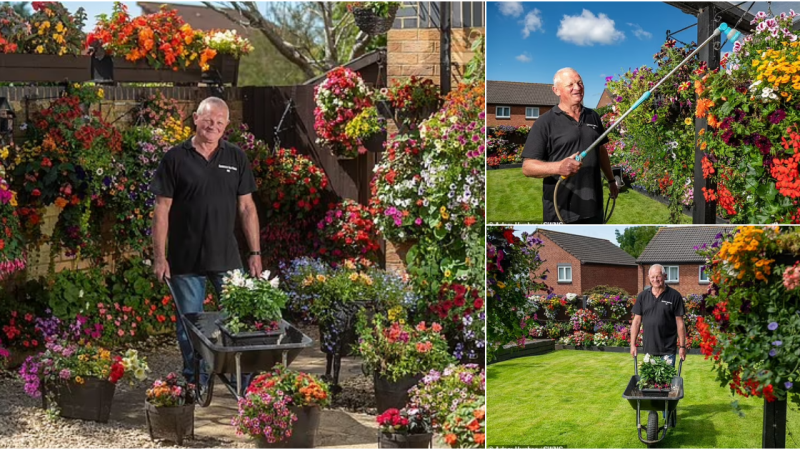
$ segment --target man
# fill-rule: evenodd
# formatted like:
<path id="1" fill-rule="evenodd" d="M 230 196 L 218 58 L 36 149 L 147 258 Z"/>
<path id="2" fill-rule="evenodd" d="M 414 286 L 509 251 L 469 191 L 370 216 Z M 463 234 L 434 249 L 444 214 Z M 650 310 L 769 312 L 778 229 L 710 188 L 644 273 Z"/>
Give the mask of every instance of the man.
<path id="1" fill-rule="evenodd" d="M 685 313 L 682 296 L 679 292 L 665 284 L 665 275 L 663 266 L 656 264 L 650 267 L 648 274 L 651 289 L 643 291 L 637 296 L 637 300 L 632 310 L 634 316 L 631 327 L 630 353 L 634 358 L 637 354 L 637 348 L 636 343 L 640 326 L 644 324 L 644 351 L 652 356 L 669 357 L 674 367 L 677 353 L 683 361 L 686 355 L 686 344 L 685 327 L 683 317 Z"/>
<path id="2" fill-rule="evenodd" d="M 252 194 L 257 188 L 248 158 L 240 148 L 221 139 L 229 121 L 229 108 L 221 98 L 209 97 L 202 101 L 193 115 L 196 133 L 191 139 L 170 149 L 165 155 L 158 168 L 151 184 L 151 190 L 156 196 L 153 226 L 154 260 L 153 271 L 159 281 L 170 279 L 176 301 L 184 314 L 202 312 L 206 291 L 206 279 L 210 280 L 218 295 L 221 291 L 222 278 L 229 271 L 243 267 L 234 232 L 237 210 L 241 220 L 250 252 L 248 262 L 250 275 L 258 276 L 262 269 L 260 250 L 258 217 Z M 177 324 L 177 335 L 184 362 L 183 374 L 189 382 L 206 381 L 195 379 L 194 358 L 183 323 L 179 320 Z"/>
<path id="3" fill-rule="evenodd" d="M 604 146 L 609 140 L 603 141 L 579 163 L 575 157 L 587 148 L 605 131 L 600 117 L 595 111 L 583 106 L 584 86 L 580 76 L 573 68 L 563 68 L 554 75 L 553 91 L 559 98 L 559 104 L 536 120 L 529 133 L 523 152 L 523 174 L 528 177 L 543 178 L 543 219 L 544 223 L 559 222 L 553 202 L 554 187 L 561 176 L 570 177 L 559 185 L 558 208 L 566 224 L 603 224 L 603 192 L 600 174 L 600 168 L 609 182 L 610 196 L 615 199 L 619 192 L 611 168 L 608 154 Z"/>

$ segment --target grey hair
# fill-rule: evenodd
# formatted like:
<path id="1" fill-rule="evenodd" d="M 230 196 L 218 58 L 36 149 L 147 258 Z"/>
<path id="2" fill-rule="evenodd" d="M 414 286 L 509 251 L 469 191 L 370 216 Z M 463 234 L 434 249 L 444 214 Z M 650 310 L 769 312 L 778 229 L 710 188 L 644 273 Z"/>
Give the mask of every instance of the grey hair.
<path id="1" fill-rule="evenodd" d="M 578 72 L 574 69 L 570 67 L 565 67 L 563 68 L 558 70 L 554 76 L 553 81 L 553 86 L 557 86 L 561 79 L 561 77 L 562 73 L 570 71 L 573 72 L 577 73 Z"/>
<path id="2" fill-rule="evenodd" d="M 198 106 L 196 113 L 198 115 L 202 115 L 212 108 L 216 107 L 217 108 L 224 109 L 228 120 L 230 117 L 230 113 L 229 108 L 225 101 L 217 97 L 213 97 L 208 97 L 201 101 L 201 102 Z"/>
<path id="3" fill-rule="evenodd" d="M 661 274 L 663 275 L 667 275 L 663 266 L 659 264 L 655 264 L 651 266 L 648 272 L 648 276 L 653 270 L 653 269 L 657 267 L 660 268 Z"/>

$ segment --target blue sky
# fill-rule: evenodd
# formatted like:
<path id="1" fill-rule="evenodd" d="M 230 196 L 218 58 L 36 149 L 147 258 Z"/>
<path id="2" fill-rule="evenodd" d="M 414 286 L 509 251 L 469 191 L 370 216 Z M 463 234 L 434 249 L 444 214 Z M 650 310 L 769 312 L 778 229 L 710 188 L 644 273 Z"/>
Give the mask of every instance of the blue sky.
<path id="1" fill-rule="evenodd" d="M 586 88 L 584 104 L 593 109 L 596 105 L 605 86 L 605 77 L 618 75 L 632 68 L 652 64 L 654 55 L 665 41 L 667 29 L 675 31 L 697 22 L 696 18 L 662 2 L 487 2 L 487 80 L 550 83 L 556 71 L 563 67 L 573 67 L 581 74 Z M 697 28 L 693 27 L 676 35 L 678 40 L 689 43 L 697 39 Z M 730 42 L 722 51 L 730 51 L 733 46 Z"/>

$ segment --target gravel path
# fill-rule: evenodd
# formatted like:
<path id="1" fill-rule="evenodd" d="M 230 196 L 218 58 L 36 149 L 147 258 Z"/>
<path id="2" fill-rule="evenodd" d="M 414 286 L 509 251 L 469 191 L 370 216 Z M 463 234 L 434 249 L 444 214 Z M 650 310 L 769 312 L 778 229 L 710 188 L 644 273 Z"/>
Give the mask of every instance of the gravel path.
<path id="1" fill-rule="evenodd" d="M 173 442 L 161 440 L 151 440 L 145 424 L 143 405 L 147 384 L 132 386 L 121 384 L 117 386 L 109 422 L 105 424 L 65 419 L 49 420 L 41 406 L 41 400 L 28 397 L 23 390 L 23 383 L 12 374 L 0 372 L 0 448 L 141 448 L 176 447 Z M 374 420 L 375 406 L 371 380 L 361 374 L 360 365 L 356 358 L 344 358 L 341 379 L 343 392 L 334 399 L 333 408 L 324 411 L 317 439 L 317 447 L 376 447 L 377 427 Z M 236 401 L 218 382 L 212 403 L 208 408 L 197 408 L 195 439 L 184 439 L 184 447 L 207 448 L 254 448 L 248 438 L 236 436 L 229 420 L 236 411 Z M 162 377 L 172 371 L 179 372 L 182 366 L 180 354 L 175 339 L 160 337 L 140 344 L 140 353 L 146 357 L 151 370 L 151 382 L 154 377 Z M 324 374 L 325 358 L 317 347 L 305 350 L 291 365 L 292 369 Z M 304 327 L 301 331 L 317 340 L 316 328 Z"/>

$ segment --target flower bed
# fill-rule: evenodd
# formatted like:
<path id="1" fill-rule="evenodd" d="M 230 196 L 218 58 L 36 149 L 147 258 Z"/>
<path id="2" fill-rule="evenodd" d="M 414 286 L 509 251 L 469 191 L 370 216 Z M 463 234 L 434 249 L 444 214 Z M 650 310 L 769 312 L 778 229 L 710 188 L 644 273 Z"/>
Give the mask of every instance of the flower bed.
<path id="1" fill-rule="evenodd" d="M 522 151 L 525 141 L 530 130 L 530 127 L 524 125 L 519 127 L 507 126 L 489 127 L 487 131 L 487 166 L 494 168 L 498 167 L 503 164 L 514 164 L 522 162 Z"/>

